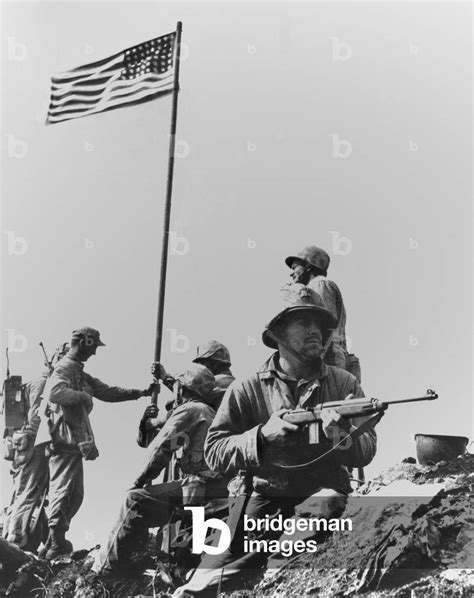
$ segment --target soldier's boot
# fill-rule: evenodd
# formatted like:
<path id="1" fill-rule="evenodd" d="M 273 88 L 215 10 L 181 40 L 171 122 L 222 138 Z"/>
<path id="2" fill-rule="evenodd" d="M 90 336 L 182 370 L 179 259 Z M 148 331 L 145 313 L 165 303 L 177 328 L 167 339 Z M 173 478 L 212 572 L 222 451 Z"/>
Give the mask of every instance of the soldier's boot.
<path id="1" fill-rule="evenodd" d="M 66 530 L 62 528 L 58 527 L 51 527 L 50 530 L 48 539 L 46 544 L 48 548 L 45 555 L 45 559 L 49 560 L 64 555 L 69 554 L 73 551 L 73 547 L 70 541 L 66 540 L 65 536 Z"/>

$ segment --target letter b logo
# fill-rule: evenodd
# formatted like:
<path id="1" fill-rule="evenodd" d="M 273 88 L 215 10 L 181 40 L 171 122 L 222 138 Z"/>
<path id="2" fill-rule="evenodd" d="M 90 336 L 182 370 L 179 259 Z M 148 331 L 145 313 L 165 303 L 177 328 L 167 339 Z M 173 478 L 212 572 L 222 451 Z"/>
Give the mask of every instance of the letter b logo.
<path id="1" fill-rule="evenodd" d="M 193 528 L 192 541 L 192 554 L 201 554 L 204 552 L 211 555 L 216 555 L 221 554 L 230 547 L 231 540 L 231 535 L 230 530 L 225 522 L 215 518 L 211 518 L 206 521 L 204 515 L 204 507 L 184 507 L 184 509 L 192 511 L 192 524 Z M 221 532 L 217 546 L 212 546 L 205 543 L 207 532 L 211 527 Z"/>

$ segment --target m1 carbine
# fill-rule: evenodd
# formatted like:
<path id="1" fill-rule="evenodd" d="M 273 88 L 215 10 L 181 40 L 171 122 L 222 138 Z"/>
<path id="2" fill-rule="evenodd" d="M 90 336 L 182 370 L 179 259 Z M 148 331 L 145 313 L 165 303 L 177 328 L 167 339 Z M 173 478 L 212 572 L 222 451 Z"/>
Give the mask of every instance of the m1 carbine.
<path id="1" fill-rule="evenodd" d="M 330 402 L 324 403 L 312 409 L 305 409 L 301 408 L 289 411 L 281 416 L 283 420 L 293 424 L 304 426 L 309 425 L 309 444 L 317 444 L 320 442 L 319 435 L 319 427 L 321 420 L 321 414 L 323 410 L 333 409 L 343 417 L 348 419 L 351 418 L 374 415 L 378 413 L 382 415 L 389 405 L 394 404 L 433 400 L 437 399 L 438 395 L 435 391 L 428 389 L 425 395 L 413 398 L 384 401 L 380 401 L 374 398 L 359 398 L 341 401 Z"/>

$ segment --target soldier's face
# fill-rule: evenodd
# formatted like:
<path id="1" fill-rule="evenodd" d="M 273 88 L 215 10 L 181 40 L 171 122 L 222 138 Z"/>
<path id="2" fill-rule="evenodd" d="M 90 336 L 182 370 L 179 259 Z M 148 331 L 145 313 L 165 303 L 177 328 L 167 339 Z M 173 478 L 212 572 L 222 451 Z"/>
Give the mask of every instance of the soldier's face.
<path id="1" fill-rule="evenodd" d="M 306 356 L 312 359 L 319 357 L 323 349 L 323 334 L 319 319 L 317 315 L 309 311 L 296 312 L 290 313 L 283 324 L 282 336 L 289 347 L 301 355 Z"/>
<path id="2" fill-rule="evenodd" d="M 83 361 L 87 361 L 91 356 L 95 355 L 97 350 L 97 346 L 94 342 L 90 342 L 90 339 L 86 339 L 84 340 L 89 340 L 89 342 L 84 342 L 81 353 L 82 353 L 82 359 Z"/>
<path id="3" fill-rule="evenodd" d="M 291 266 L 291 272 L 290 276 L 295 283 L 299 283 L 306 284 L 309 282 L 309 273 L 306 269 L 305 265 L 299 260 L 294 260 Z"/>

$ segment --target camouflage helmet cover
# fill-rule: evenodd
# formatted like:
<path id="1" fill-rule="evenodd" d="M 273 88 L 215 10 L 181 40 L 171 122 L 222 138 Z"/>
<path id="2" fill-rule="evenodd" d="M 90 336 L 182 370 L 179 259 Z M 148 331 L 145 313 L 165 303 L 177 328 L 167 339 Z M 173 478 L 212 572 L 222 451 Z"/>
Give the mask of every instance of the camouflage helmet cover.
<path id="1" fill-rule="evenodd" d="M 196 363 L 188 368 L 177 377 L 177 379 L 183 387 L 193 392 L 203 399 L 206 399 L 209 394 L 213 391 L 215 384 L 215 378 L 211 371 L 206 367 Z"/>
<path id="2" fill-rule="evenodd" d="M 330 257 L 326 251 L 314 245 L 306 247 L 295 256 L 290 256 L 285 259 L 287 266 L 291 268 L 294 261 L 302 261 L 314 267 L 326 272 L 330 264 Z"/>
<path id="3" fill-rule="evenodd" d="M 274 349 L 278 348 L 276 340 L 272 337 L 271 332 L 275 325 L 285 316 L 289 313 L 302 310 L 315 312 L 319 315 L 323 328 L 323 335 L 327 340 L 330 330 L 336 327 L 337 323 L 332 313 L 326 306 L 321 296 L 312 289 L 300 283 L 290 283 L 281 288 L 280 295 L 281 303 L 280 310 L 267 325 L 262 334 L 262 340 L 265 345 Z"/>
<path id="4" fill-rule="evenodd" d="M 226 346 L 219 342 L 215 340 L 209 340 L 209 341 L 198 347 L 198 353 L 196 357 L 193 361 L 196 363 L 202 363 L 203 360 L 211 359 L 222 363 L 230 366 L 231 362 L 230 353 Z"/>

